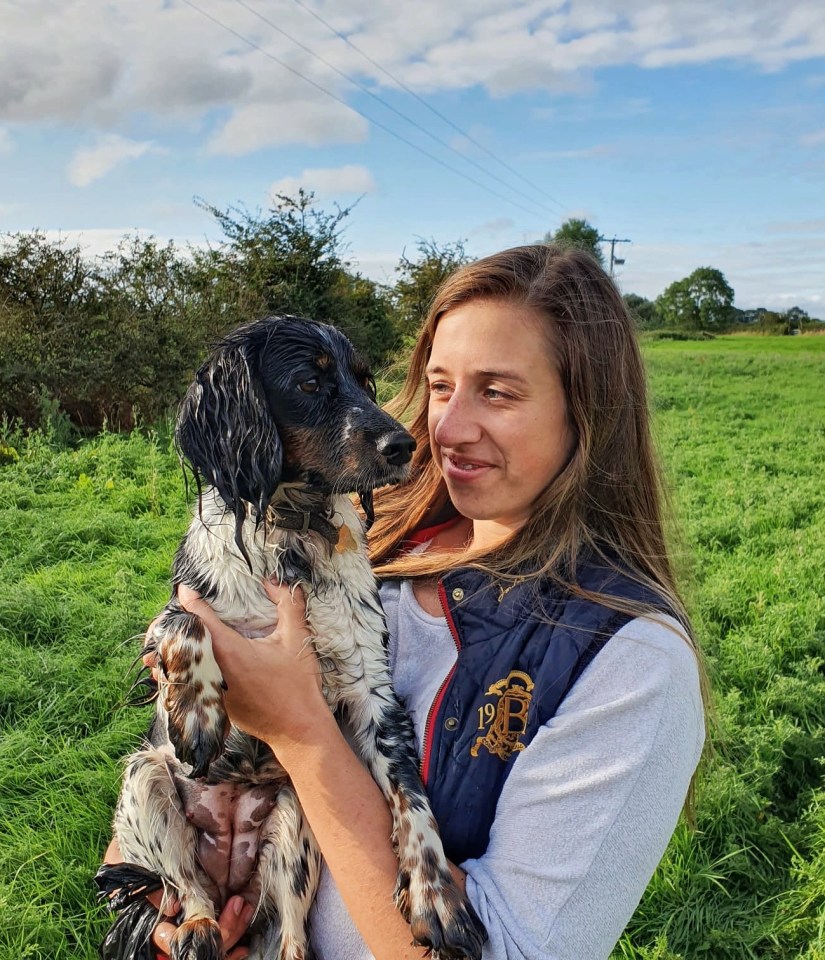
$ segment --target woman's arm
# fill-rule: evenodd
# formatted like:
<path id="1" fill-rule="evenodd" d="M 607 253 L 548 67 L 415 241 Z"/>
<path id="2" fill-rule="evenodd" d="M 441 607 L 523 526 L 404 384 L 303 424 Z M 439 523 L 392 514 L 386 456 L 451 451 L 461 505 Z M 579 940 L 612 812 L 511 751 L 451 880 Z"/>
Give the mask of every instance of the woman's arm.
<path id="1" fill-rule="evenodd" d="M 490 939 L 484 954 L 485 960 L 523 960 L 524 956 L 552 960 L 605 960 L 634 911 L 670 839 L 702 748 L 704 729 L 696 660 L 686 641 L 667 627 L 644 618 L 627 623 L 606 645 L 582 675 L 554 717 L 517 758 L 500 796 L 487 850 L 479 859 L 465 862 L 467 894 L 486 925 Z"/>
<path id="2" fill-rule="evenodd" d="M 412 946 L 410 929 L 392 902 L 398 865 L 391 841 L 392 819 L 383 795 L 340 731 L 322 695 L 318 665 L 309 645 L 303 593 L 267 584 L 267 591 L 278 608 L 278 627 L 269 637 L 249 640 L 225 625 L 194 592 L 181 588 L 180 599 L 185 608 L 201 618 L 212 634 L 214 652 L 227 684 L 226 707 L 235 725 L 269 744 L 289 774 L 317 842 L 349 912 L 376 960 L 416 960 L 425 956 L 425 950 Z M 463 884 L 463 873 L 454 867 L 456 878 Z"/>

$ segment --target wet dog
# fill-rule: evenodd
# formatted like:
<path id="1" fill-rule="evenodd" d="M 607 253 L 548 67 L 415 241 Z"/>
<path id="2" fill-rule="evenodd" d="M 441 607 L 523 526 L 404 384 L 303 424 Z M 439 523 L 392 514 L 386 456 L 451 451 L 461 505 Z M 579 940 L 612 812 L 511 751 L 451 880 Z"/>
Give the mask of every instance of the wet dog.
<path id="1" fill-rule="evenodd" d="M 268 577 L 305 588 L 311 637 L 321 668 L 324 695 L 391 807 L 399 869 L 395 899 L 417 942 L 441 958 L 481 958 L 483 927 L 452 878 L 419 776 L 412 724 L 392 692 L 386 653 L 386 626 L 366 552 L 364 526 L 348 494 L 356 492 L 369 519 L 373 488 L 406 480 L 415 443 L 405 429 L 377 406 L 370 370 L 336 328 L 302 318 L 272 317 L 240 328 L 225 338 L 199 371 L 182 404 L 175 437 L 198 485 L 198 511 L 174 558 L 172 598 L 147 635 L 145 651 L 155 652 L 160 672 L 156 714 L 147 743 L 128 759 L 113 827 L 125 863 L 101 867 L 97 884 L 119 914 L 101 950 L 104 958 L 140 960 L 154 956 L 148 939 L 158 916 L 145 894 L 159 888 L 182 903 L 172 947 L 173 960 L 218 960 L 223 955 L 216 914 L 231 895 L 240 894 L 257 909 L 249 932 L 252 959 L 308 960 L 307 917 L 318 882 L 321 857 L 287 776 L 268 746 L 232 727 L 224 710 L 223 681 L 205 625 L 178 603 L 177 588 L 182 582 L 196 589 L 222 619 L 251 637 L 272 631 L 273 607 L 260 584 Z"/>

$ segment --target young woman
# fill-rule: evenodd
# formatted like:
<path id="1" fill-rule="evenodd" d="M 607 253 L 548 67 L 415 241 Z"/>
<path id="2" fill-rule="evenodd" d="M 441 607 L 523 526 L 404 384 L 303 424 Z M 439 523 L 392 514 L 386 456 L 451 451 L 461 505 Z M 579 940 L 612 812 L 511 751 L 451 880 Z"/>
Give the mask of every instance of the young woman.
<path id="1" fill-rule="evenodd" d="M 542 957 L 551 960 L 596 960 L 609 956 L 664 851 L 683 805 L 704 741 L 701 671 L 665 544 L 660 479 L 650 435 L 644 374 L 632 324 L 615 286 L 588 255 L 547 245 L 510 249 L 460 268 L 437 293 L 411 359 L 408 378 L 391 412 L 404 414 L 417 441 L 412 482 L 378 496 L 371 544 L 390 633 L 394 684 L 413 718 L 422 754 L 422 770 L 448 856 L 489 933 L 484 960 Z M 268 641 L 248 641 L 222 624 L 195 593 L 182 594 L 183 605 L 207 621 L 228 687 L 227 706 L 235 724 L 270 744 L 289 773 L 325 858 L 325 871 L 312 916 L 312 942 L 320 960 L 421 958 L 392 899 L 396 870 L 386 803 L 323 704 L 314 657 L 307 651 L 302 597 L 269 585 L 280 623 Z M 220 919 L 227 944 L 235 944 L 250 917 L 234 897 Z M 172 928 L 161 923 L 155 940 L 162 948 Z"/>

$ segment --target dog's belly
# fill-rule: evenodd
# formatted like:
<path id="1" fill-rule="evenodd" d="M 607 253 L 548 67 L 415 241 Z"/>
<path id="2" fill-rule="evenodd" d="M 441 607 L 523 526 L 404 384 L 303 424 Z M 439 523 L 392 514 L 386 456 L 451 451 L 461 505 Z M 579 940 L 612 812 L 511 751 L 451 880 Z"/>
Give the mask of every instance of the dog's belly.
<path id="1" fill-rule="evenodd" d="M 217 885 L 222 905 L 234 894 L 243 893 L 249 882 L 256 864 L 261 826 L 274 807 L 279 787 L 278 783 L 250 785 L 228 782 L 211 784 L 176 776 L 175 780 L 187 817 L 199 833 L 198 856 L 201 864 Z"/>

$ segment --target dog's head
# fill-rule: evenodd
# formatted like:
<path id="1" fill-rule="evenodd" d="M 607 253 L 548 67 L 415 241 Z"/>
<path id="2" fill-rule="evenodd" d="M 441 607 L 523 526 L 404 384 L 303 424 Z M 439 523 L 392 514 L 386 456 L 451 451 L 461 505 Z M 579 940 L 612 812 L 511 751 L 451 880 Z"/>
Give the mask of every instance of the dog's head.
<path id="1" fill-rule="evenodd" d="M 249 502 L 262 517 L 280 482 L 299 482 L 330 493 L 358 492 L 369 515 L 371 489 L 406 479 L 415 442 L 401 425 L 377 406 L 371 370 L 344 335 L 329 325 L 298 317 L 277 316 L 243 326 L 226 336 L 199 370 L 181 406 L 176 433 L 177 445 L 197 474 L 215 488 L 237 518 Z"/>

